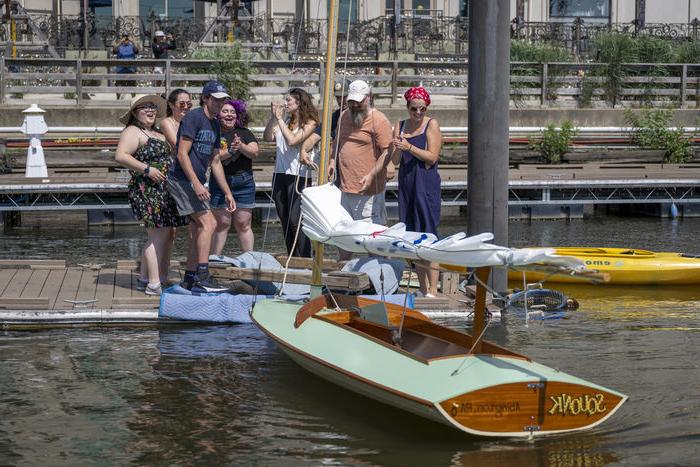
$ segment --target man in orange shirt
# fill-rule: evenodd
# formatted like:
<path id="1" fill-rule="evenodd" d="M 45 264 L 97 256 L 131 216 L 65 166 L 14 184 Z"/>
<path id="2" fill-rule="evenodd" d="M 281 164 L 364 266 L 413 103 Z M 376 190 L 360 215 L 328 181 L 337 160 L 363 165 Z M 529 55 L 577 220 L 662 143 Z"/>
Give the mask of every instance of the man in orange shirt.
<path id="1" fill-rule="evenodd" d="M 385 190 L 387 175 L 387 165 L 391 162 L 388 154 L 392 139 L 392 127 L 387 117 L 381 112 L 373 108 L 371 101 L 371 92 L 368 83 L 362 80 L 355 80 L 348 87 L 347 108 L 340 117 L 336 131 L 337 140 L 332 145 L 334 152 L 334 159 L 329 162 L 329 179 L 333 176 L 336 164 L 342 193 L 341 202 L 343 206 L 355 220 L 370 220 L 377 224 L 386 225 Z M 350 258 L 350 254 L 341 251 L 341 260 Z"/>

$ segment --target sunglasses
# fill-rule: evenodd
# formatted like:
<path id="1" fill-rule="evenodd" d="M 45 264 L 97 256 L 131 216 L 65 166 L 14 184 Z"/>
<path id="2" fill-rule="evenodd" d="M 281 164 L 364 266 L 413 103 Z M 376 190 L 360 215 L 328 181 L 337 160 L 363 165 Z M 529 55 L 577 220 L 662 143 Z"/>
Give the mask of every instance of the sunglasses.
<path id="1" fill-rule="evenodd" d="M 420 112 L 422 113 L 426 111 L 427 109 L 427 107 L 410 107 L 410 111 L 415 112 Z"/>
<path id="2" fill-rule="evenodd" d="M 193 105 L 191 101 L 179 101 L 181 102 L 177 102 L 177 107 L 182 109 L 187 108 L 192 108 Z"/>
<path id="3" fill-rule="evenodd" d="M 157 105 L 152 103 L 146 103 L 144 104 L 139 106 L 135 109 L 136 111 L 143 110 L 157 110 Z"/>

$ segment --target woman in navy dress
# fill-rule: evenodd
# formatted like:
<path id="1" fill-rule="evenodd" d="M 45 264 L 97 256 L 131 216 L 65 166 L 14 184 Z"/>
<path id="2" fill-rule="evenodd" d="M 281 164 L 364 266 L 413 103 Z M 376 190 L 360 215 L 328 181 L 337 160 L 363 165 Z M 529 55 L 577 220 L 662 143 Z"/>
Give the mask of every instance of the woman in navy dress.
<path id="1" fill-rule="evenodd" d="M 398 180 L 399 186 L 399 220 L 405 223 L 408 231 L 427 232 L 438 235 L 437 230 L 440 219 L 441 197 L 441 180 L 438 171 L 438 162 L 442 141 L 442 137 L 438 121 L 427 116 L 427 109 L 431 102 L 429 94 L 423 87 L 412 87 L 404 94 L 407 104 L 409 119 L 397 122 L 394 128 L 392 162 L 396 164 L 400 163 Z M 420 262 L 416 265 L 421 292 L 427 297 L 436 296 L 439 272 L 435 263 Z"/>

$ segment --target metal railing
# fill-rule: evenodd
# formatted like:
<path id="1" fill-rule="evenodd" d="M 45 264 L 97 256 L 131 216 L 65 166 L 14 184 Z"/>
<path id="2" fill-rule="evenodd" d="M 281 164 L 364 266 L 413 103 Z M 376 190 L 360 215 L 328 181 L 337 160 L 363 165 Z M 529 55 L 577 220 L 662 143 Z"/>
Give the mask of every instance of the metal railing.
<path id="1" fill-rule="evenodd" d="M 235 23 L 229 15 L 215 18 L 148 17 L 130 16 L 113 17 L 89 15 L 87 17 L 64 15 L 60 17 L 48 14 L 29 14 L 29 19 L 36 27 L 32 28 L 18 20 L 17 41 L 22 44 L 35 44 L 22 53 L 26 56 L 39 56 L 44 48 L 50 47 L 64 57 L 67 51 L 106 50 L 123 34 L 129 34 L 144 46 L 144 56 L 149 56 L 150 40 L 156 30 L 162 30 L 173 35 L 178 43 L 177 57 L 186 57 L 188 52 L 203 42 L 222 43 L 234 38 L 265 57 L 288 58 L 295 56 L 324 55 L 327 42 L 327 20 L 277 16 L 240 14 Z M 338 40 L 339 54 L 344 54 L 346 45 L 350 54 L 377 59 L 388 54 L 422 54 L 434 56 L 459 56 L 467 53 L 469 32 L 468 17 L 453 17 L 434 14 L 430 15 L 403 15 L 398 25 L 393 14 L 350 23 L 349 36 L 343 26 Z M 600 33 L 614 31 L 637 36 L 645 35 L 672 40 L 700 40 L 700 20 L 696 18 L 686 23 L 641 23 L 637 21 L 611 24 L 573 17 L 569 22 L 525 22 L 515 18 L 511 24 L 511 37 L 534 43 L 544 43 L 565 47 L 581 60 L 593 58 L 595 53 L 594 41 Z M 11 37 L 9 23 L 0 23 L 0 45 L 7 45 Z"/>

